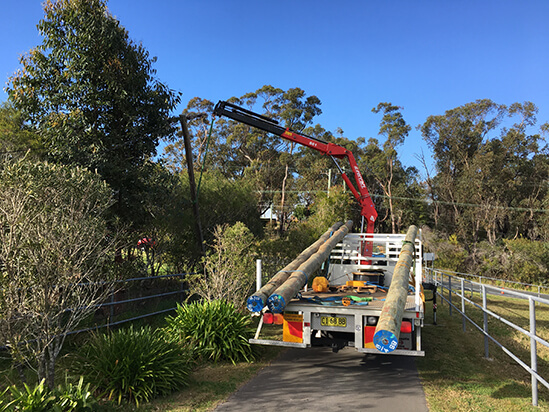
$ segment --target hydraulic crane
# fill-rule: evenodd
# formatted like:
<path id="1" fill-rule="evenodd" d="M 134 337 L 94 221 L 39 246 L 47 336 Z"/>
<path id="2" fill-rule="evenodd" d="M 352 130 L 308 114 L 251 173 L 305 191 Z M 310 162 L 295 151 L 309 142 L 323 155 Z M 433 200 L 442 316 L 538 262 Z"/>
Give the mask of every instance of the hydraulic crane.
<path id="1" fill-rule="evenodd" d="M 335 231 L 330 230 L 320 239 L 303 252 L 296 260 L 280 271 L 265 285 L 248 299 L 247 306 L 250 311 L 263 314 L 254 339 L 250 339 L 251 343 L 301 348 L 316 346 L 330 346 L 336 351 L 346 346 L 354 346 L 358 351 L 368 353 L 388 353 L 418 356 L 424 356 L 421 346 L 421 329 L 424 317 L 424 305 L 420 280 L 422 271 L 421 250 L 421 238 L 416 239 L 417 227 L 411 226 L 407 235 L 391 234 L 373 234 L 377 214 L 370 195 L 353 154 L 342 146 L 299 133 L 279 125 L 277 121 L 225 101 L 219 101 L 214 108 L 214 115 L 227 117 L 238 122 L 260 129 L 295 143 L 309 147 L 332 158 L 342 177 L 361 207 L 361 214 L 366 223 L 366 233 L 349 233 L 352 220 Z M 331 262 L 325 280 L 329 279 L 329 287 L 316 290 L 313 283 L 313 291 L 302 289 L 321 260 L 327 259 Z M 277 314 L 282 314 L 283 340 L 258 339 L 262 325 L 272 323 Z M 346 158 L 349 162 L 356 184 L 347 176 L 337 162 Z M 413 294 L 410 293 L 410 281 L 413 285 Z M 396 286 L 391 288 L 393 280 Z M 301 258 L 306 253 L 310 254 Z"/>
<path id="2" fill-rule="evenodd" d="M 219 101 L 214 108 L 214 115 L 227 117 L 231 119 L 279 136 L 285 139 L 311 148 L 331 158 L 340 172 L 342 177 L 361 207 L 361 214 L 366 223 L 366 233 L 370 234 L 374 233 L 374 224 L 377 218 L 377 213 L 361 173 L 352 152 L 341 146 L 333 143 L 323 141 L 313 137 L 301 134 L 279 125 L 277 121 L 225 101 Z M 353 183 L 339 165 L 336 159 L 343 159 L 347 158 L 354 175 L 357 187 Z M 363 256 L 371 256 L 372 251 L 369 244 L 364 244 Z"/>

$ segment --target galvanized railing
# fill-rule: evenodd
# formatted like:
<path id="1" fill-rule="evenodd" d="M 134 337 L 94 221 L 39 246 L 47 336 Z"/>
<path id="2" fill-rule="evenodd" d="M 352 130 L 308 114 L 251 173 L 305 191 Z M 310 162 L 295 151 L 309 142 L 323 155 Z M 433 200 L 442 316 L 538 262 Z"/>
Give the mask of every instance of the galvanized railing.
<path id="1" fill-rule="evenodd" d="M 185 292 L 183 278 L 189 274 L 187 273 L 181 273 L 183 274 L 178 274 L 142 277 L 120 280 L 113 282 L 116 284 L 131 284 L 132 282 L 145 281 L 152 281 L 160 279 L 173 278 L 180 279 L 177 290 L 132 298 L 119 300 L 115 300 L 117 289 L 113 290 L 110 295 L 109 301 L 95 306 L 96 309 L 105 308 L 110 308 L 110 315 L 105 324 L 98 325 L 69 332 L 68 335 L 99 329 L 105 327 L 110 327 L 156 315 L 169 312 L 175 310 L 176 306 L 171 307 L 167 309 L 151 312 L 114 322 L 110 321 L 114 316 L 114 309 L 116 305 L 121 305 L 129 303 L 134 303 L 162 297 L 180 295 L 179 301 L 184 301 Z"/>
<path id="2" fill-rule="evenodd" d="M 521 290 L 528 290 L 537 292 L 538 296 L 542 294 L 549 294 L 549 286 L 522 282 L 485 276 L 478 275 L 446 270 L 446 269 L 442 271 L 447 274 L 453 275 L 457 277 L 462 277 L 469 280 L 473 279 L 474 280 L 476 279 L 478 283 L 482 283 L 494 286 L 507 285 L 505 286 L 513 289 L 522 288 Z"/>
<path id="3" fill-rule="evenodd" d="M 537 372 L 538 356 L 537 347 L 538 343 L 549 348 L 549 343 L 536 334 L 536 306 L 543 305 L 549 305 L 549 299 L 534 293 L 530 294 L 523 292 L 472 281 L 445 271 L 429 268 L 425 268 L 426 280 L 437 285 L 437 294 L 444 302 L 448 303 L 450 316 L 455 308 L 462 316 L 462 328 L 465 333 L 467 320 L 484 335 L 485 358 L 489 358 L 489 341 L 491 341 L 523 368 L 530 373 L 532 386 L 532 405 L 538 406 L 538 381 L 549 389 L 549 383 Z M 528 300 L 529 304 L 529 326 L 528 331 L 489 309 L 487 297 L 490 294 L 505 295 L 512 298 Z M 508 348 L 491 336 L 488 326 L 489 316 L 497 320 L 530 338 L 530 366 L 522 360 Z M 466 303 L 482 311 L 483 317 L 482 325 L 478 325 L 471 317 L 466 314 Z M 472 300 L 474 293 L 479 293 L 482 300 L 482 306 Z M 453 303 L 459 303 L 459 307 Z"/>
<path id="4" fill-rule="evenodd" d="M 154 281 L 169 278 L 179 279 L 176 285 L 176 290 L 169 291 L 125 299 L 116 300 L 117 293 L 125 287 L 115 287 L 110 294 L 108 301 L 91 307 L 97 310 L 103 308 L 109 308 L 109 316 L 106 316 L 104 323 L 68 332 L 67 335 L 69 335 L 96 330 L 106 327 L 116 326 L 121 324 L 134 321 L 172 311 L 176 309 L 176 304 L 169 308 L 150 312 L 129 318 L 116 321 L 111 321 L 115 316 L 115 306 L 150 300 L 152 299 L 178 295 L 181 297 L 175 301 L 183 302 L 187 290 L 185 289 L 183 280 L 189 273 L 142 277 L 114 281 L 113 283 L 101 282 L 105 284 L 125 285 L 143 281 Z M 6 349 L 2 342 L 0 342 L 0 349 Z"/>

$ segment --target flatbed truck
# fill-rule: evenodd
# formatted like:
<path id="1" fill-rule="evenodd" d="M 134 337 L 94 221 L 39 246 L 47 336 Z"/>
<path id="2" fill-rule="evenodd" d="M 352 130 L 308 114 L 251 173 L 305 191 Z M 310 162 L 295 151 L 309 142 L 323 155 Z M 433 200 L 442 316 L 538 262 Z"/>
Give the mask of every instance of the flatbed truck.
<path id="1" fill-rule="evenodd" d="M 250 342 L 256 344 L 303 348 L 315 346 L 330 346 L 335 352 L 347 346 L 353 347 L 359 352 L 380 354 L 385 353 L 374 346 L 373 337 L 391 282 L 393 273 L 405 238 L 404 234 L 352 234 L 347 235 L 333 250 L 327 263 L 326 276 L 329 281 L 329 290 L 325 292 L 316 292 L 308 286 L 287 304 L 284 313 L 279 317 L 267 312 L 263 312 L 255 336 Z M 389 353 L 396 355 L 425 356 L 421 343 L 421 331 L 424 324 L 425 304 L 422 283 L 421 231 L 415 241 L 415 254 L 413 267 L 410 276 L 410 284 L 403 316 L 398 347 Z M 265 323 L 282 323 L 283 333 L 283 341 L 262 338 L 261 333 Z M 364 241 L 372 241 L 374 252 L 372 256 L 363 256 L 360 252 Z"/>

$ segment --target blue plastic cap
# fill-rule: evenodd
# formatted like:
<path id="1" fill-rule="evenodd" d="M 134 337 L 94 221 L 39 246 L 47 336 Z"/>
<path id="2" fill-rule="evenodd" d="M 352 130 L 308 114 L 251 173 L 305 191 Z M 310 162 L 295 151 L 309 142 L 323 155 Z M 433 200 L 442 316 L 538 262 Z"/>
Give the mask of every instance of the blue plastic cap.
<path id="1" fill-rule="evenodd" d="M 398 344 L 398 340 L 395 335 L 395 334 L 387 330 L 379 330 L 374 334 L 373 341 L 375 346 L 380 352 L 385 353 L 389 353 L 393 351 L 397 348 Z"/>
<path id="2" fill-rule="evenodd" d="M 277 294 L 272 294 L 268 299 L 267 304 L 270 310 L 274 313 L 281 313 L 285 310 L 286 305 L 285 301 L 283 297 Z"/>
<path id="3" fill-rule="evenodd" d="M 263 309 L 264 305 L 264 303 L 262 299 L 258 296 L 253 295 L 248 298 L 247 303 L 247 309 L 252 312 L 259 312 Z"/>

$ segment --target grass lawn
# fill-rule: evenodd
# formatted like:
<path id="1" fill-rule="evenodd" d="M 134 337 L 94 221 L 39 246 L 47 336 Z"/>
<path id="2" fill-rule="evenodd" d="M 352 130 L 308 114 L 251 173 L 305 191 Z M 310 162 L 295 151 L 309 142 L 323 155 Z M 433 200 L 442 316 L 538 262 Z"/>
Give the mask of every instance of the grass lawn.
<path id="1" fill-rule="evenodd" d="M 471 324 L 467 323 L 466 332 L 462 332 L 462 317 L 455 309 L 450 317 L 448 304 L 439 302 L 437 317 L 438 326 L 428 325 L 423 329 L 423 344 L 426 356 L 417 360 L 419 373 L 424 386 L 430 411 L 530 411 L 549 410 L 549 392 L 542 384 L 538 384 L 539 392 L 539 408 L 532 407 L 530 374 L 491 341 L 489 345 L 490 359 L 484 358 L 484 336 Z M 497 340 L 527 364 L 530 364 L 529 338 L 493 318 L 489 318 L 489 330 L 497 336 Z M 528 301 L 520 301 L 500 296 L 489 296 L 488 308 L 523 328 L 528 329 Z M 537 335 L 547 340 L 549 336 L 549 309 L 542 306 L 537 306 Z M 538 343 L 538 371 L 542 377 L 549 377 L 549 349 Z M 482 312 L 467 303 L 466 314 L 482 325 Z M 426 323 L 432 322 L 432 305 L 429 301 L 426 306 Z M 482 305 L 480 296 L 476 295 L 472 299 Z M 459 307 L 458 298 L 454 296 L 453 303 Z"/>

